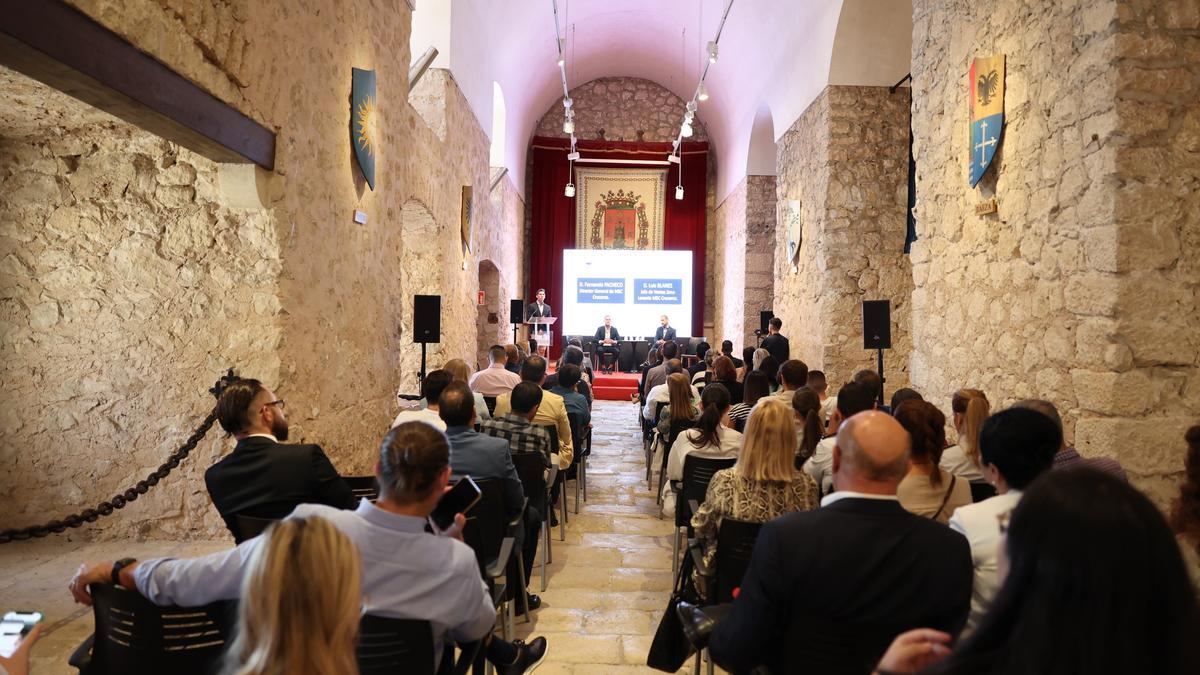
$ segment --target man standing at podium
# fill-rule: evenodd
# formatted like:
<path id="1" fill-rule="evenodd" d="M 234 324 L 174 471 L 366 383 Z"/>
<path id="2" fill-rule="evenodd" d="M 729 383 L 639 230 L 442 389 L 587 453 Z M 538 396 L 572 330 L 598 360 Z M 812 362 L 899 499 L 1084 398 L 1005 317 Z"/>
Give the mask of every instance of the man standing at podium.
<path id="1" fill-rule="evenodd" d="M 612 373 L 619 356 L 619 348 L 618 344 L 621 339 L 619 332 L 611 324 L 611 316 L 607 314 L 604 318 L 604 325 L 598 328 L 594 336 L 599 364 L 602 372 Z M 611 362 L 604 358 L 605 354 L 611 354 Z"/>
<path id="2" fill-rule="evenodd" d="M 535 318 L 541 318 L 553 316 L 551 307 L 543 301 L 545 301 L 546 293 L 544 289 L 538 289 L 536 296 L 536 300 L 526 306 L 525 315 L 525 320 L 528 321 Z M 550 341 L 545 338 L 549 328 L 547 325 L 537 325 L 532 327 L 531 335 L 537 340 L 539 345 L 548 345 Z"/>

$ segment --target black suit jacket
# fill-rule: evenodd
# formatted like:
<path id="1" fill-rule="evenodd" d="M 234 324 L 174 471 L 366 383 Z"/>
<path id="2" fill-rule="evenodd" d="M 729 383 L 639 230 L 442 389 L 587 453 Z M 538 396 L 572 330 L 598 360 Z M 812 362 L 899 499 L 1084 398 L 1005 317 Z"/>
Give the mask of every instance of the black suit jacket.
<path id="1" fill-rule="evenodd" d="M 255 436 L 240 440 L 233 451 L 205 472 L 205 480 L 211 499 L 230 530 L 236 534 L 235 514 L 261 518 L 278 519 L 289 515 L 296 506 L 302 503 L 324 504 L 338 508 L 354 508 L 355 504 L 350 488 L 341 478 L 320 447 L 314 444 L 279 444 L 269 438 Z"/>
<path id="2" fill-rule="evenodd" d="M 540 313 L 537 302 L 527 304 L 526 309 L 526 320 L 536 317 L 549 317 L 553 315 L 550 305 L 543 302 Z"/>
<path id="3" fill-rule="evenodd" d="M 782 335 L 778 334 L 769 335 L 763 339 L 761 347 L 767 350 L 780 366 L 790 358 L 790 347 L 788 339 Z"/>
<path id="4" fill-rule="evenodd" d="M 676 328 L 668 326 L 665 330 L 661 325 L 656 329 L 655 336 L 655 342 L 662 341 L 672 341 L 676 339 Z"/>
<path id="5" fill-rule="evenodd" d="M 605 327 L 602 324 L 596 331 L 593 339 L 597 342 L 597 347 L 604 346 L 600 343 L 604 338 Z M 621 337 L 619 333 L 615 327 L 611 326 L 609 328 L 611 332 L 611 339 L 619 341 Z"/>
<path id="6" fill-rule="evenodd" d="M 775 673 L 869 674 L 895 635 L 912 628 L 931 627 L 957 635 L 965 623 L 969 609 L 973 569 L 969 546 L 965 537 L 937 522 L 910 514 L 895 501 L 846 498 L 816 510 L 785 515 L 762 527 L 739 595 L 726 619 L 714 630 L 708 647 L 716 663 L 731 672 L 744 672 L 762 663 Z"/>

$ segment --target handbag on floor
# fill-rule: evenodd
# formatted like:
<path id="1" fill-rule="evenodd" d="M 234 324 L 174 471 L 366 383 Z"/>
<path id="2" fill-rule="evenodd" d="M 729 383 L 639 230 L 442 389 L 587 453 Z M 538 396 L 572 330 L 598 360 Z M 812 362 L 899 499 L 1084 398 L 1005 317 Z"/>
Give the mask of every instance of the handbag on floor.
<path id="1" fill-rule="evenodd" d="M 693 567 L 690 556 L 685 555 L 682 559 L 671 596 L 653 639 L 647 658 L 647 665 L 657 670 L 674 673 L 695 653 L 695 649 L 685 636 L 676 608 L 680 601 L 695 603 L 699 600 L 691 578 Z"/>

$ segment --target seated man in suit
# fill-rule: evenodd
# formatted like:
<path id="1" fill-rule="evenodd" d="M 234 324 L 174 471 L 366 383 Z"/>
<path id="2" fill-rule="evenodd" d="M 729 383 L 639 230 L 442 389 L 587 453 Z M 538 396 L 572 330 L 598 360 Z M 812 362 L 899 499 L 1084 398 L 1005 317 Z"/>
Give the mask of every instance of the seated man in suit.
<path id="1" fill-rule="evenodd" d="M 604 320 L 604 325 L 598 328 L 594 336 L 599 363 L 602 372 L 613 372 L 619 355 L 619 348 L 618 344 L 621 339 L 619 332 L 612 325 L 611 315 L 605 315 Z"/>
<path id="2" fill-rule="evenodd" d="M 655 332 L 655 346 L 659 346 L 666 341 L 674 341 L 676 338 L 676 329 L 670 326 L 668 317 L 665 314 L 660 317 L 660 325 Z"/>
<path id="3" fill-rule="evenodd" d="M 509 442 L 502 438 L 476 432 L 473 427 L 477 420 L 472 392 L 464 382 L 453 382 L 443 390 L 439 402 L 439 414 L 446 423 L 446 433 L 450 446 L 450 465 L 453 476 L 469 476 L 475 480 L 492 479 L 502 482 L 506 517 L 510 520 L 522 513 L 525 505 L 524 489 L 511 458 Z M 518 529 L 515 544 L 520 547 L 524 558 L 526 580 L 528 579 L 535 556 L 541 517 L 536 509 L 524 510 L 524 527 Z M 537 609 L 541 602 L 537 596 L 528 595 L 529 609 Z"/>
<path id="4" fill-rule="evenodd" d="M 917 627 L 930 627 L 957 636 L 967 618 L 972 586 L 971 554 L 966 539 L 937 522 L 906 512 L 896 498 L 897 486 L 907 472 L 911 439 L 894 418 L 874 410 L 851 417 L 840 429 L 834 451 L 834 494 L 825 497 L 819 510 L 791 513 L 762 526 L 739 595 L 724 620 L 714 628 L 708 646 L 715 663 L 732 672 L 745 672 L 761 664 L 778 673 L 840 673 L 868 675 L 895 635 Z"/>
<path id="5" fill-rule="evenodd" d="M 288 424 L 284 411 L 284 401 L 277 399 L 273 392 L 256 379 L 245 379 L 229 384 L 218 401 L 216 412 L 221 427 L 238 440 L 234 450 L 205 471 L 205 482 L 214 505 L 234 536 L 238 537 L 235 516 L 242 515 L 268 519 L 280 519 L 292 512 L 299 503 L 317 503 L 344 509 L 354 508 L 355 501 L 350 490 L 319 446 L 314 444 L 281 444 L 288 439 Z"/>

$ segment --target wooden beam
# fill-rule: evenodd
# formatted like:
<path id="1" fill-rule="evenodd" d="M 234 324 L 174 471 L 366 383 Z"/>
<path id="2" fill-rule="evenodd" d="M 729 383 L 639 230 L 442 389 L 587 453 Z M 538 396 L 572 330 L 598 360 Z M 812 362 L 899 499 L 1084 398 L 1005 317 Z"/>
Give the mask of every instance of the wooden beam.
<path id="1" fill-rule="evenodd" d="M 253 163 L 269 171 L 274 169 L 275 139 L 274 133 L 144 53 L 114 33 L 59 0 L 0 0 L 0 63 L 148 131 L 220 163 Z"/>

